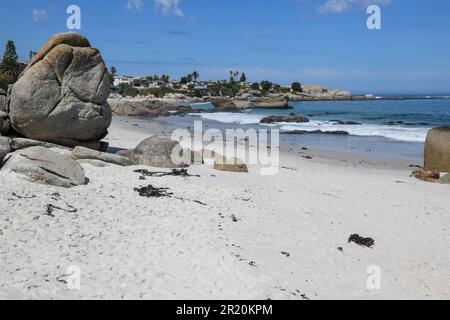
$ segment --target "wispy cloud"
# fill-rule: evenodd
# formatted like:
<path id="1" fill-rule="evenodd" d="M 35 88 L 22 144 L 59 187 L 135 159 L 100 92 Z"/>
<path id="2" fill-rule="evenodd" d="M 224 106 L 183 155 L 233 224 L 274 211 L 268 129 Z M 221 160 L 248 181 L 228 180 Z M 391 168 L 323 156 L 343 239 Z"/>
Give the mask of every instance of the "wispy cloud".
<path id="1" fill-rule="evenodd" d="M 181 0 L 154 0 L 156 10 L 160 13 L 165 16 L 174 15 L 180 17 L 185 17 L 185 15 L 180 6 Z"/>
<path id="2" fill-rule="evenodd" d="M 391 0 L 328 0 L 317 7 L 317 11 L 321 14 L 336 13 L 341 13 L 347 11 L 353 7 L 358 6 L 362 7 L 372 5 L 387 5 L 393 2 Z"/>
<path id="3" fill-rule="evenodd" d="M 144 4 L 143 0 L 128 0 L 127 7 L 128 10 L 131 11 L 135 11 L 139 12 L 143 10 Z"/>
<path id="4" fill-rule="evenodd" d="M 33 12 L 33 21 L 38 24 L 43 24 L 47 21 L 48 17 L 47 11 L 43 9 L 34 9 Z"/>

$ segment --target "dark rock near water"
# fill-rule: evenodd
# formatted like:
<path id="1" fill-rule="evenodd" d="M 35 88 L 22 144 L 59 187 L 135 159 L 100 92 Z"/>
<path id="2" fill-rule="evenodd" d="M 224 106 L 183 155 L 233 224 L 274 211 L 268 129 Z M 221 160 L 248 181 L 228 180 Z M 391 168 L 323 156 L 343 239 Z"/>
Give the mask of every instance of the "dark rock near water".
<path id="1" fill-rule="evenodd" d="M 327 131 L 317 130 L 313 131 L 299 130 L 295 130 L 293 131 L 283 132 L 280 134 L 292 135 L 311 134 L 318 134 L 333 135 L 346 136 L 350 135 L 350 133 L 346 131 Z"/>
<path id="2" fill-rule="evenodd" d="M 286 122 L 287 123 L 307 123 L 311 121 L 307 118 L 302 116 L 291 115 L 289 116 L 269 116 L 264 118 L 259 122 L 262 124 L 269 124 Z"/>
<path id="3" fill-rule="evenodd" d="M 12 127 L 23 136 L 27 138 L 55 143 L 71 147 L 76 146 L 78 142 L 97 141 L 105 137 L 111 122 L 111 110 L 106 100 L 110 92 L 110 78 L 103 60 L 98 50 L 91 47 L 89 41 L 80 35 L 73 33 L 57 34 L 42 48 L 11 89 L 9 99 L 9 116 Z"/>
<path id="4" fill-rule="evenodd" d="M 357 122 L 351 121 L 332 120 L 328 122 L 332 122 L 335 125 L 362 125 L 362 124 Z"/>

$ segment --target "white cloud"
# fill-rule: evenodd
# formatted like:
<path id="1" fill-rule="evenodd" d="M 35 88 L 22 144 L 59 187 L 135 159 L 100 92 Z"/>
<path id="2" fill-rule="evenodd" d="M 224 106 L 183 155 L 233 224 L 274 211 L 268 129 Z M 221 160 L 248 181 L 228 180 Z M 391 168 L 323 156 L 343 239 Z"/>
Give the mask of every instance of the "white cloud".
<path id="1" fill-rule="evenodd" d="M 327 0 L 326 2 L 318 6 L 317 10 L 320 14 L 335 13 L 339 13 L 344 12 L 355 6 L 359 6 L 380 5 L 386 5 L 390 4 L 393 0 Z"/>
<path id="2" fill-rule="evenodd" d="M 45 23 L 46 22 L 48 18 L 48 14 L 47 14 L 46 10 L 40 9 L 34 9 L 33 12 L 33 21 L 39 24 Z"/>
<path id="3" fill-rule="evenodd" d="M 128 0 L 127 9 L 131 11 L 135 11 L 139 12 L 143 9 L 144 5 L 144 4 L 143 0 Z"/>
<path id="4" fill-rule="evenodd" d="M 167 16 L 173 14 L 176 16 L 181 17 L 185 17 L 184 13 L 180 7 L 180 4 L 181 0 L 154 0 L 156 10 L 162 14 L 163 15 Z"/>

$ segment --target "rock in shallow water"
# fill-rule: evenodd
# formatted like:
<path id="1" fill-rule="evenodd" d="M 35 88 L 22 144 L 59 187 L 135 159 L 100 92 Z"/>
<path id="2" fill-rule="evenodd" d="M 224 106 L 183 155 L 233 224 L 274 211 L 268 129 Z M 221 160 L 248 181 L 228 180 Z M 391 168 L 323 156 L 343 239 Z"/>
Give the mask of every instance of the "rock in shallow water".
<path id="1" fill-rule="evenodd" d="M 262 124 L 284 123 L 282 122 L 290 123 L 307 123 L 311 121 L 307 118 L 302 116 L 291 115 L 289 116 L 269 116 L 264 118 L 259 122 Z"/>
<path id="2" fill-rule="evenodd" d="M 19 178 L 32 182 L 66 188 L 86 184 L 86 179 L 82 167 L 75 161 L 68 156 L 43 147 L 32 147 L 23 150 L 17 151 L 7 160 L 1 171 L 9 172 L 17 174 Z"/>
<path id="3" fill-rule="evenodd" d="M 104 62 L 98 50 L 91 48 L 87 39 L 77 34 L 67 33 L 55 36 L 41 49 L 33 61 L 22 74 L 11 90 L 9 109 L 9 116 L 12 127 L 27 138 L 57 143 L 71 146 L 78 141 L 82 142 L 102 139 L 107 133 L 107 129 L 111 123 L 111 110 L 106 100 L 110 92 L 110 79 Z"/>

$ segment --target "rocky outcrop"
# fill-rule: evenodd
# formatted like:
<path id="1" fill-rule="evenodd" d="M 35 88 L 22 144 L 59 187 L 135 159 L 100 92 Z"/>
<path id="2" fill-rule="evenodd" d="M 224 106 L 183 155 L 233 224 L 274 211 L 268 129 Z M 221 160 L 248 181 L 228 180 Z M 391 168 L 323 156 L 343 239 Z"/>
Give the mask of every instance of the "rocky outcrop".
<path id="1" fill-rule="evenodd" d="M 450 172 L 450 126 L 441 127 L 435 128 L 429 131 L 427 137 L 425 144 L 425 170 L 436 170 L 442 172 Z"/>
<path id="2" fill-rule="evenodd" d="M 293 109 L 293 107 L 289 102 L 289 101 L 283 98 L 284 99 L 274 98 L 258 98 L 252 100 L 252 108 L 257 109 Z"/>
<path id="3" fill-rule="evenodd" d="M 287 123 L 307 123 L 311 121 L 307 118 L 302 116 L 291 115 L 289 116 L 269 116 L 264 118 L 259 122 L 262 124 L 269 124 L 286 122 Z"/>
<path id="4" fill-rule="evenodd" d="M 6 172 L 15 173 L 20 178 L 32 182 L 66 188 L 86 184 L 86 179 L 82 167 L 76 161 L 72 160 L 69 156 L 61 154 L 44 147 L 33 147 L 18 151 L 11 155 L 4 165 L 1 170 Z"/>
<path id="5" fill-rule="evenodd" d="M 239 109 L 237 105 L 235 104 L 234 100 L 230 99 L 220 98 L 215 98 L 211 100 L 211 104 L 217 109 L 215 110 L 219 110 L 223 112 L 231 112 L 238 111 Z"/>
<path id="6" fill-rule="evenodd" d="M 106 153 L 100 152 L 90 149 L 82 147 L 76 147 L 72 152 L 71 157 L 76 160 L 96 160 L 116 165 L 121 166 L 129 166 L 134 165 L 134 162 L 128 158 L 117 155 Z"/>
<path id="7" fill-rule="evenodd" d="M 156 117 L 160 115 L 162 112 L 166 111 L 170 108 L 170 104 L 161 101 L 155 100 L 137 100 L 117 99 L 108 101 L 113 113 L 117 115 L 134 116 Z"/>
<path id="8" fill-rule="evenodd" d="M 91 47 L 87 39 L 77 34 L 71 33 L 55 35 L 49 42 L 45 44 L 11 89 L 9 99 L 9 116 L 12 127 L 24 137 L 73 147 L 80 142 L 98 141 L 105 137 L 111 122 L 111 110 L 106 100 L 110 92 L 110 78 L 103 60 L 98 50 Z"/>
<path id="9" fill-rule="evenodd" d="M 6 137 L 0 136 L 0 168 L 1 166 L 2 161 L 6 155 L 12 151 L 11 147 L 12 141 L 12 139 L 8 137 Z"/>
<path id="10" fill-rule="evenodd" d="M 157 136 L 154 136 L 144 140 L 136 147 L 132 155 L 132 159 L 136 165 L 143 165 L 160 168 L 179 168 L 188 166 L 190 162 L 182 161 L 178 161 L 185 156 L 182 148 L 177 141 L 172 141 L 170 136 L 166 135 L 161 135 Z M 175 160 L 174 154 L 177 158 Z"/>

